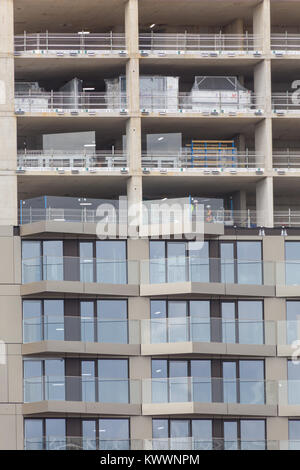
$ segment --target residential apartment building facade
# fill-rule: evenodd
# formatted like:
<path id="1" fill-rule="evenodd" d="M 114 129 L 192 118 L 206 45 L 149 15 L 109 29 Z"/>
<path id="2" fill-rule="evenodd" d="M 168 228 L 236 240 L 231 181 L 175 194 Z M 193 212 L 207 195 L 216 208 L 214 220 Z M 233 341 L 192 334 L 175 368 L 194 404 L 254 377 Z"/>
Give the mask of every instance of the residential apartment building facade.
<path id="1" fill-rule="evenodd" d="M 299 122 L 300 38 L 298 1 L 270 0 L 85 0 L 0 0 L 0 329 L 0 449 L 191 449 L 283 449 L 300 447 L 300 368 L 298 364 L 300 291 L 300 167 Z M 134 209 L 142 204 L 149 208 L 164 206 L 164 213 L 135 219 Z M 188 229 L 184 231 L 177 221 L 188 206 Z M 192 237 L 199 235 L 195 222 L 200 213 L 203 235 L 200 243 Z M 99 223 L 109 236 L 99 238 Z M 129 219 L 130 231 L 123 231 Z"/>

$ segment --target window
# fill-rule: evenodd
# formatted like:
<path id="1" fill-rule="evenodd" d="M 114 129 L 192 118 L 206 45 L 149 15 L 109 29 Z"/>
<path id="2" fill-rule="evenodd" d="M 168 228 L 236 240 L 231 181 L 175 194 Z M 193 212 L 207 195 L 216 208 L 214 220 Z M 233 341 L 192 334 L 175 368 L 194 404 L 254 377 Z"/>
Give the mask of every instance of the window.
<path id="1" fill-rule="evenodd" d="M 97 449 L 106 450 L 130 450 L 130 438 L 129 419 L 101 419 L 97 420 L 82 420 L 83 449 L 88 450 L 93 450 Z"/>
<path id="2" fill-rule="evenodd" d="M 193 242 L 179 241 L 150 241 L 150 283 L 179 282 L 193 281 L 194 282 L 209 282 L 210 277 L 209 254 L 209 244 L 206 240 L 201 249 L 198 249 L 198 245 Z"/>
<path id="3" fill-rule="evenodd" d="M 220 242 L 221 266 L 221 276 L 222 282 L 230 283 L 249 284 L 262 284 L 263 280 L 262 265 L 262 246 L 260 241 L 239 241 L 235 242 Z"/>
<path id="4" fill-rule="evenodd" d="M 65 389 L 65 364 L 63 359 L 50 359 L 40 360 L 36 359 L 32 360 L 24 360 L 24 402 L 32 402 L 44 400 L 66 400 Z"/>
<path id="5" fill-rule="evenodd" d="M 191 401 L 205 403 L 217 402 L 251 404 L 265 404 L 264 360 L 236 360 L 232 361 L 208 360 L 180 360 L 152 359 L 152 403 L 183 402 L 189 402 Z"/>
<path id="6" fill-rule="evenodd" d="M 286 241 L 285 244 L 285 285 L 300 285 L 300 271 L 299 267 L 300 261 L 300 242 L 296 241 Z M 282 281 L 283 283 L 283 278 Z"/>
<path id="7" fill-rule="evenodd" d="M 266 448 L 265 420 L 255 419 L 243 419 L 239 420 L 235 419 L 226 420 L 218 419 L 156 419 L 152 419 L 153 447 L 156 450 L 180 449 L 185 450 L 236 450 L 240 449 L 245 450 L 261 450 Z"/>
<path id="8" fill-rule="evenodd" d="M 292 450 L 300 450 L 300 420 L 289 420 L 288 430 L 289 434 L 289 449 Z"/>
<path id="9" fill-rule="evenodd" d="M 299 364 L 296 362 L 292 361 L 288 361 L 288 403 L 291 404 L 295 404 L 299 405 L 300 403 L 300 371 Z"/>
<path id="10" fill-rule="evenodd" d="M 211 302 L 207 300 L 193 300 L 189 301 L 181 300 L 151 300 L 151 312 L 150 333 L 151 343 L 182 342 L 186 341 L 203 342 L 216 342 L 250 344 L 264 344 L 265 339 L 263 315 L 263 301 L 259 301 L 252 300 Z"/>
<path id="11" fill-rule="evenodd" d="M 54 240 L 34 241 L 24 240 L 22 243 L 22 277 L 23 283 L 34 282 L 42 280 L 57 280 L 55 281 L 63 280 L 64 265 L 63 260 L 63 242 L 59 240 Z"/>
<path id="12" fill-rule="evenodd" d="M 251 344 L 264 344 L 264 333 L 263 310 L 263 301 L 251 301 L 221 302 L 222 326 L 222 341 L 228 343 Z"/>
<path id="13" fill-rule="evenodd" d="M 24 427 L 25 437 L 25 450 L 65 450 L 67 442 L 66 435 L 66 419 L 46 418 L 48 419 L 25 419 Z"/>
<path id="14" fill-rule="evenodd" d="M 287 317 L 286 332 L 286 338 L 287 344 L 292 344 L 294 340 L 295 341 L 299 340 L 300 324 L 300 302 L 298 301 L 286 301 L 286 313 Z"/>
<path id="15" fill-rule="evenodd" d="M 211 337 L 210 332 L 210 301 L 177 301 L 151 300 L 151 343 L 177 342 L 184 341 L 205 341 L 209 342 Z"/>
<path id="16" fill-rule="evenodd" d="M 80 261 L 80 278 L 82 282 L 95 282 L 119 284 L 127 284 L 127 263 L 126 240 L 98 241 L 92 242 L 80 241 L 79 245 Z"/>

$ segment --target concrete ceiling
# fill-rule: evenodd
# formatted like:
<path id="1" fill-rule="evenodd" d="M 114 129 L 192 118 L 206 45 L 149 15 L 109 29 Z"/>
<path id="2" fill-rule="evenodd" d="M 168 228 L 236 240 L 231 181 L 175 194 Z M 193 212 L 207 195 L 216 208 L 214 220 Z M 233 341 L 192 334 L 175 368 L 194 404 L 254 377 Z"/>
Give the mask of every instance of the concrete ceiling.
<path id="1" fill-rule="evenodd" d="M 106 198 L 115 198 L 121 195 L 126 195 L 126 184 L 128 177 L 121 175 L 114 176 L 84 175 L 77 176 L 73 175 L 47 176 L 18 176 L 18 196 L 20 200 L 43 195 L 68 196 L 77 197 Z"/>
<path id="2" fill-rule="evenodd" d="M 209 25 L 214 26 L 218 25 L 223 26 L 231 22 L 236 18 L 243 18 L 247 24 L 252 24 L 253 10 L 254 6 L 258 4 L 261 0 L 183 0 L 139 0 L 139 7 L 140 25 L 144 27 L 153 23 L 160 25 L 166 24 L 171 25 Z"/>
<path id="3" fill-rule="evenodd" d="M 271 15 L 272 25 L 278 25 L 282 26 L 286 25 L 295 26 L 299 27 L 300 7 L 299 0 L 271 0 Z"/>
<path id="4" fill-rule="evenodd" d="M 15 34 L 20 33 L 25 30 L 29 32 L 41 32 L 47 30 L 50 32 L 75 32 L 88 29 L 92 32 L 103 32 L 108 31 L 114 26 L 121 25 L 124 31 L 124 16 L 126 0 L 45 0 L 14 0 L 15 24 Z"/>

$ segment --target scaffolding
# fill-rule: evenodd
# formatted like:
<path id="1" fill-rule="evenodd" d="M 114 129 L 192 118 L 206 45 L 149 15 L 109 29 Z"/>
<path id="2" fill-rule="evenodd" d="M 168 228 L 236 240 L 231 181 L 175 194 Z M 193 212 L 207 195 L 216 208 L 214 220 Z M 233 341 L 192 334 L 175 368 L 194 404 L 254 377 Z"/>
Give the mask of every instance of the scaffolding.
<path id="1" fill-rule="evenodd" d="M 226 167 L 227 165 L 234 168 L 237 164 L 237 151 L 234 140 L 225 140 L 221 141 L 217 140 L 191 140 L 190 144 L 185 145 L 190 149 L 191 163 L 191 167 L 197 166 L 210 167 Z"/>

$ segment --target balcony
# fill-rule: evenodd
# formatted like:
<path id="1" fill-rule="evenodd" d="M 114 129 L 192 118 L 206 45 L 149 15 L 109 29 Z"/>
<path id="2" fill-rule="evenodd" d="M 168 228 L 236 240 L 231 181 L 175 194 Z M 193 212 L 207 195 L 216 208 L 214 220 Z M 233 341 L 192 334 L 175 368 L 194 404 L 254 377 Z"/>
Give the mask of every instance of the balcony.
<path id="1" fill-rule="evenodd" d="M 292 416 L 299 417 L 300 415 L 299 407 L 300 403 L 300 380 L 289 379 L 287 380 L 280 380 L 278 385 L 279 389 L 279 410 L 278 412 L 279 416 Z M 298 360 L 297 356 L 294 360 Z"/>
<path id="2" fill-rule="evenodd" d="M 15 114 L 20 115 L 27 114 L 32 115 L 36 114 L 62 116 L 66 114 L 72 116 L 90 116 L 116 114 L 127 114 L 126 105 L 127 99 L 125 93 L 88 92 L 81 92 L 75 95 L 75 93 L 54 91 L 47 92 L 43 91 L 30 91 L 28 92 L 15 92 Z"/>
<path id="3" fill-rule="evenodd" d="M 23 320 L 23 339 L 22 354 L 26 355 L 42 353 L 68 353 L 92 355 L 96 354 L 125 355 L 138 355 L 140 351 L 140 322 L 137 320 L 105 320 L 82 316 L 52 316 L 25 318 Z"/>
<path id="4" fill-rule="evenodd" d="M 184 147 L 178 153 L 172 152 L 164 152 L 158 153 L 146 152 L 142 154 L 142 167 L 145 167 L 153 169 L 159 169 L 164 168 L 173 171 L 184 169 L 193 172 L 197 172 L 197 170 L 221 169 L 225 172 L 231 173 L 235 170 L 241 172 L 254 172 L 259 168 L 264 168 L 264 156 L 258 152 L 245 150 L 245 152 L 238 151 L 236 150 L 230 154 L 219 150 L 204 152 L 200 155 L 198 154 L 192 155 L 191 149 Z"/>
<path id="5" fill-rule="evenodd" d="M 300 52 L 300 34 L 290 33 L 287 32 L 283 34 L 276 33 L 278 34 L 271 34 L 271 49 L 274 55 L 278 57 L 282 57 L 284 55 L 298 55 Z"/>
<path id="6" fill-rule="evenodd" d="M 281 321 L 277 322 L 277 351 L 278 356 L 290 357 L 294 357 L 295 352 L 297 352 L 298 344 L 299 339 L 300 341 L 300 321 L 296 320 L 290 320 L 286 321 Z"/>
<path id="7" fill-rule="evenodd" d="M 160 318 L 148 320 L 141 320 L 142 346 L 142 355 L 184 354 L 200 353 L 215 354 L 228 354 L 262 356 L 271 356 L 275 355 L 276 351 L 275 323 L 271 321 L 239 320 L 225 320 L 221 318 L 204 318 L 199 315 L 191 317 Z"/>
<path id="8" fill-rule="evenodd" d="M 142 394 L 143 398 L 143 414 L 148 415 L 188 414 L 190 413 L 221 414 L 230 415 L 241 414 L 275 416 L 277 407 L 278 396 L 277 389 L 277 383 L 274 381 L 229 379 L 215 377 L 211 378 L 195 377 L 173 377 L 171 378 L 159 378 L 145 379 L 143 382 Z"/>
<path id="9" fill-rule="evenodd" d="M 272 107 L 273 113 L 280 117 L 286 114 L 292 115 L 293 114 L 298 114 L 300 111 L 300 103 L 298 97 L 298 95 L 293 92 L 285 91 L 287 92 L 276 93 L 272 93 Z"/>
<path id="10" fill-rule="evenodd" d="M 110 439 L 88 438 L 80 436 L 60 436 L 58 435 L 49 437 L 45 436 L 38 438 L 31 438 L 25 439 L 24 444 L 25 450 L 98 450 L 113 450 L 117 451 L 130 450 L 136 450 L 151 449 L 151 440 L 147 441 L 130 439 Z"/>
<path id="11" fill-rule="evenodd" d="M 265 100 L 263 96 L 254 93 L 248 94 L 241 98 L 239 93 L 235 93 L 229 98 L 228 92 L 220 91 L 210 91 L 208 90 L 200 95 L 182 92 L 174 94 L 168 93 L 157 93 L 148 94 L 145 92 L 141 95 L 140 100 L 141 111 L 142 115 L 146 115 L 150 113 L 157 113 L 161 115 L 165 114 L 190 115 L 200 114 L 204 116 L 210 116 L 214 117 L 221 116 L 228 116 L 234 117 L 239 115 L 262 116 L 265 105 Z"/>
<path id="12" fill-rule="evenodd" d="M 160 33 L 142 33 L 139 37 L 139 48 L 142 56 L 152 55 L 154 54 L 162 57 L 169 54 L 184 55 L 200 55 L 204 57 L 210 56 L 212 57 L 227 56 L 231 57 L 238 56 L 256 56 L 261 55 L 262 45 L 262 38 L 256 35 L 246 33 L 244 34 L 191 34 L 185 33 L 161 34 Z"/>
<path id="13" fill-rule="evenodd" d="M 174 258 L 143 260 L 141 262 L 141 295 L 164 295 L 199 294 L 203 293 L 207 294 L 226 295 L 244 295 L 257 296 L 262 295 L 271 296 L 275 295 L 275 266 L 273 262 L 258 260 L 244 260 L 213 258 L 182 257 Z"/>
<path id="14" fill-rule="evenodd" d="M 31 293 L 46 292 L 86 294 L 101 295 L 138 295 L 139 274 L 138 273 L 138 262 L 125 260 L 102 260 L 94 258 L 85 259 L 77 257 L 59 257 L 43 256 L 43 257 L 23 259 L 22 264 L 22 295 L 28 295 Z"/>
<path id="15" fill-rule="evenodd" d="M 288 441 L 252 440 L 238 439 L 234 440 L 218 438 L 204 439 L 199 439 L 195 437 L 157 438 L 140 440 L 128 439 L 121 440 L 117 439 L 112 440 L 106 439 L 95 439 L 78 436 L 58 436 L 48 437 L 44 436 L 41 438 L 35 438 L 25 439 L 24 446 L 26 450 L 114 450 L 118 451 L 127 450 L 151 450 L 155 451 L 166 450 L 245 450 L 270 450 L 299 449 L 300 445 L 298 441 Z"/>
<path id="16" fill-rule="evenodd" d="M 83 151 L 68 151 L 32 150 L 26 151 L 18 151 L 17 162 L 18 170 L 33 172 L 60 172 L 64 171 L 76 174 L 80 172 L 87 172 L 91 170 L 91 173 L 107 171 L 115 172 L 121 169 L 127 169 L 127 157 L 126 153 L 122 151 L 106 150 L 86 153 Z"/>
<path id="17" fill-rule="evenodd" d="M 59 376 L 55 377 L 51 376 L 44 376 L 24 379 L 24 402 L 27 403 L 37 402 L 46 400 L 51 401 L 77 401 L 88 402 L 111 403 L 141 403 L 140 388 L 140 380 L 116 379 L 102 379 L 93 377 Z"/>
<path id="18" fill-rule="evenodd" d="M 120 54 L 122 56 L 126 54 L 125 33 L 106 33 L 98 34 L 83 32 L 65 34 L 59 33 L 39 33 L 33 34 L 24 32 L 22 35 L 16 35 L 14 40 L 15 46 L 15 56 L 50 56 L 61 57 L 68 56 L 75 57 L 86 56 L 90 57 L 102 55 Z"/>

